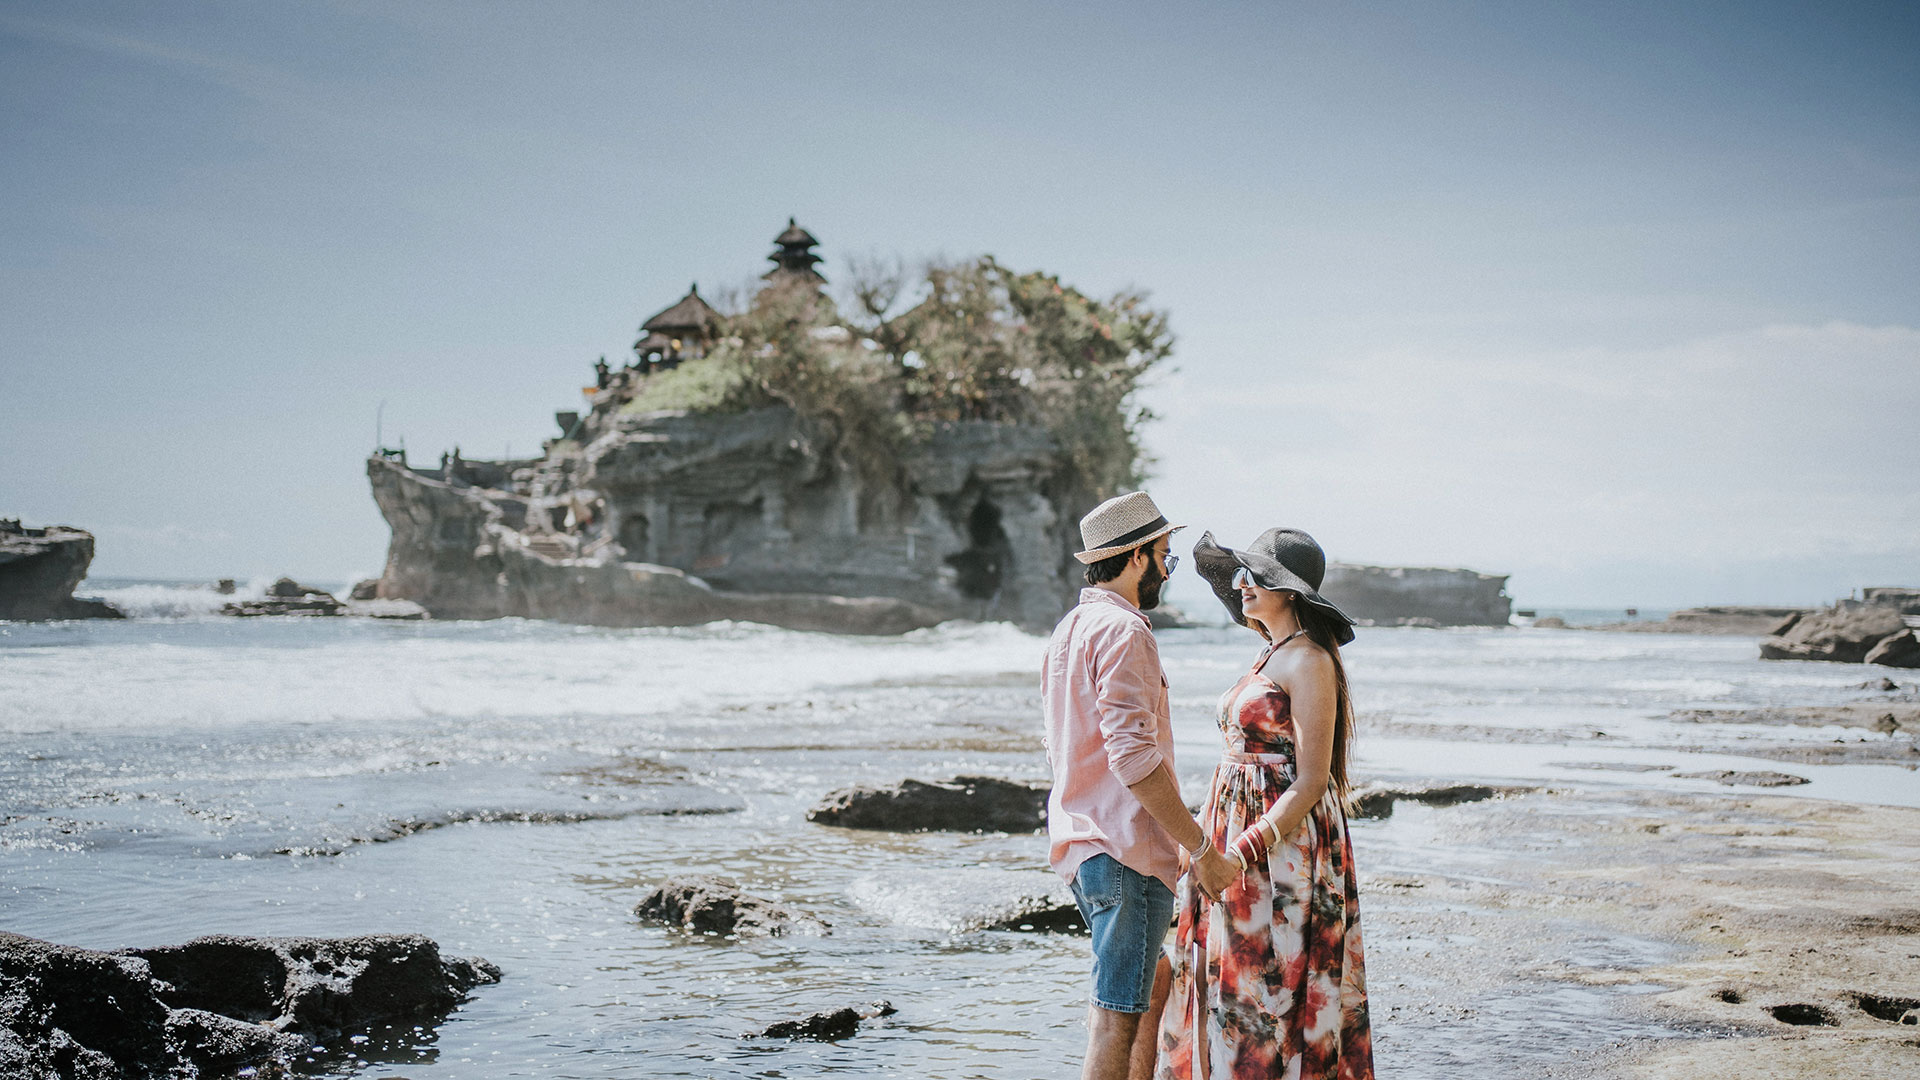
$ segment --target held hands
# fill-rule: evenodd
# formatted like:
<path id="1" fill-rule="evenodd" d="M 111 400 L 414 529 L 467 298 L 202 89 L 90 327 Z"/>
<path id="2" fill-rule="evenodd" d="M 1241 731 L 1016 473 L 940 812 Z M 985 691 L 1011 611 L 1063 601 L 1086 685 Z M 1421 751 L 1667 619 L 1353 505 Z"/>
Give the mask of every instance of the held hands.
<path id="1" fill-rule="evenodd" d="M 1209 899 L 1218 903 L 1227 887 L 1239 879 L 1250 866 L 1264 861 L 1269 845 L 1277 839 L 1274 827 L 1268 819 L 1260 818 L 1236 837 L 1224 854 L 1208 842 L 1190 862 L 1188 854 L 1183 851 L 1181 857 L 1181 871 L 1193 873 L 1195 882 Z"/>
<path id="2" fill-rule="evenodd" d="M 1208 899 L 1218 902 L 1226 888 L 1239 878 L 1242 870 L 1236 861 L 1225 856 L 1209 843 L 1200 850 L 1191 867 L 1195 882 Z"/>

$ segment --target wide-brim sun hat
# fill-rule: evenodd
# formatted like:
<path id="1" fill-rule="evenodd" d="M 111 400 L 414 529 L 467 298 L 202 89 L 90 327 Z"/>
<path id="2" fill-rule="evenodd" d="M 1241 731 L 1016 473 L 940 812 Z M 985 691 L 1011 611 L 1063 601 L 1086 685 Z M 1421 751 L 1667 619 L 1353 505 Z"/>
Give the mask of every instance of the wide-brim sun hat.
<path id="1" fill-rule="evenodd" d="M 1265 531 L 1244 549 L 1236 550 L 1218 545 L 1210 531 L 1203 533 L 1193 550 L 1195 570 L 1206 580 L 1237 624 L 1249 625 L 1241 606 L 1240 591 L 1231 584 L 1237 570 L 1245 567 L 1256 584 L 1268 590 L 1288 590 L 1334 619 L 1336 642 L 1343 646 L 1354 638 L 1354 620 L 1318 592 L 1325 576 L 1326 558 L 1318 542 L 1301 530 L 1275 527 Z"/>
<path id="2" fill-rule="evenodd" d="M 1105 501 L 1084 516 L 1079 523 L 1083 547 L 1074 557 L 1082 563 L 1089 564 L 1146 544 L 1185 527 L 1169 523 L 1146 492 L 1130 492 Z"/>

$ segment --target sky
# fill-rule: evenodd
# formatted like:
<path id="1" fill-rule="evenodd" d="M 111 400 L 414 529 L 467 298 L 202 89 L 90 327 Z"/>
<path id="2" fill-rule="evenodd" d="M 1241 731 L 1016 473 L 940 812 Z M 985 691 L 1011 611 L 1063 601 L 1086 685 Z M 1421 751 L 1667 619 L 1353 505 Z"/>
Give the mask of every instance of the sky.
<path id="1" fill-rule="evenodd" d="M 640 322 L 698 282 L 713 291 L 757 276 L 790 215 L 820 238 L 830 280 L 854 257 L 992 255 L 1099 294 L 1140 287 L 1171 314 L 1177 351 L 1147 388 L 1152 493 L 1170 516 L 1236 545 L 1277 524 L 1308 529 L 1337 561 L 1468 567 L 1506 575 L 1521 607 L 1822 603 L 1866 585 L 1920 584 L 1920 13 L 1912 3 L 1640 2 L 1130 4 L 0 3 L 0 515 L 86 527 L 97 535 L 96 577 L 377 576 L 389 537 L 363 475 L 377 432 L 429 463 L 455 444 L 470 458 L 533 453 L 604 355 L 621 362 Z"/>

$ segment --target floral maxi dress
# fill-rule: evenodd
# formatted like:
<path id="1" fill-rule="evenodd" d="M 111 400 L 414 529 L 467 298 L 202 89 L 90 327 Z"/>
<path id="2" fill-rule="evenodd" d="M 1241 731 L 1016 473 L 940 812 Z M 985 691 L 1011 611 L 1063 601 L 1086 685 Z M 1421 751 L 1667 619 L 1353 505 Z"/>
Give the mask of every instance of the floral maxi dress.
<path id="1" fill-rule="evenodd" d="M 1352 846 L 1340 797 L 1330 788 L 1298 827 L 1213 903 L 1186 877 L 1180 882 L 1171 950 L 1173 977 L 1161 1029 L 1157 1080 L 1372 1080 L 1374 1073 Z M 1215 844 L 1224 850 L 1257 816 L 1269 810 L 1297 776 L 1290 698 L 1260 671 L 1272 648 L 1222 698 L 1218 720 L 1228 747 L 1212 779 L 1202 822 Z"/>

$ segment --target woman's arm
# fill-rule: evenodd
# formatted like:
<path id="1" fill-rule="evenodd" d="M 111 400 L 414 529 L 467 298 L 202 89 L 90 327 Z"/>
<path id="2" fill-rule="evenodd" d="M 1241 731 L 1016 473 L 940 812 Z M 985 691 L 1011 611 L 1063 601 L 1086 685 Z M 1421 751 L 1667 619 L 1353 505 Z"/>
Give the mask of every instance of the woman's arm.
<path id="1" fill-rule="evenodd" d="M 1270 844 L 1295 832 L 1330 785 L 1337 692 L 1332 658 L 1318 647 L 1283 649 L 1268 666 L 1269 676 L 1290 698 L 1295 738 L 1296 780 L 1266 813 L 1249 824 L 1233 846 L 1250 863 L 1260 861 Z"/>

